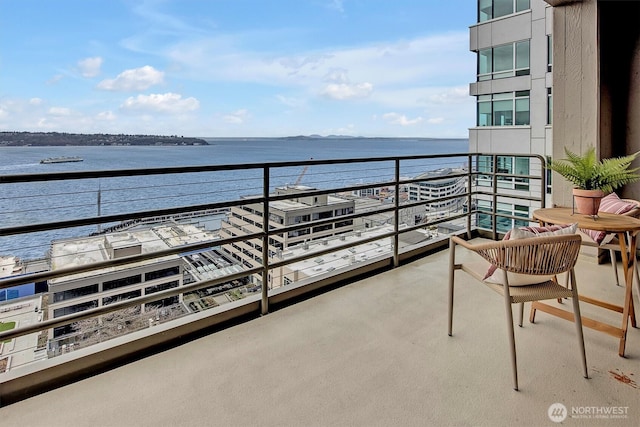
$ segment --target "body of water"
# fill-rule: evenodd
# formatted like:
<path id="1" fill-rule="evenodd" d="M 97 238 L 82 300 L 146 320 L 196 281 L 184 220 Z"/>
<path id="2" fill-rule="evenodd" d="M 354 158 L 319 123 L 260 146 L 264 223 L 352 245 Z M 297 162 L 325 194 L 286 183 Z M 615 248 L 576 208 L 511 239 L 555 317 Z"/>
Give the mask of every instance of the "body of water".
<path id="1" fill-rule="evenodd" d="M 321 160 L 330 159 L 438 154 L 438 153 L 463 153 L 468 151 L 468 139 L 364 138 L 332 139 L 302 139 L 238 138 L 236 139 L 208 139 L 211 145 L 205 146 L 102 146 L 80 147 L 75 146 L 53 147 L 0 147 L 0 174 L 46 173 L 56 171 L 143 168 L 251 163 L 307 160 L 311 158 Z M 83 162 L 74 163 L 42 164 L 38 163 L 45 157 L 78 156 L 84 158 Z"/>
<path id="2" fill-rule="evenodd" d="M 210 139 L 208 146 L 130 146 L 0 147 L 0 175 L 51 173 L 55 172 L 236 164 L 271 162 L 421 155 L 468 152 L 468 139 L 349 138 L 343 139 L 301 139 L 237 138 L 233 139 Z M 97 197 L 100 192 L 100 214 L 105 215 L 208 203 L 226 200 L 234 200 L 241 196 L 260 193 L 262 178 L 260 170 L 246 172 L 241 175 L 234 171 L 219 172 L 215 174 L 158 175 L 143 177 L 57 182 L 39 182 L 14 185 L 0 185 L 0 227 L 6 227 L 79 218 L 97 215 Z M 306 174 L 301 183 L 319 188 L 334 188 L 338 186 L 387 180 L 393 177 L 393 169 L 382 170 L 374 165 L 350 164 L 312 167 Z M 25 236 L 0 236 L 0 255 L 12 255 L 24 258 L 41 258 L 52 240 L 78 236 L 95 230 L 94 226 L 81 229 L 61 229 Z M 272 185 L 293 184 L 303 171 L 299 167 L 272 178 Z M 461 166 L 448 164 L 438 158 L 416 166 L 414 172 L 408 169 L 405 175 L 414 176 L 430 168 Z M 79 155 L 85 161 L 72 163 L 40 164 L 43 158 Z"/>

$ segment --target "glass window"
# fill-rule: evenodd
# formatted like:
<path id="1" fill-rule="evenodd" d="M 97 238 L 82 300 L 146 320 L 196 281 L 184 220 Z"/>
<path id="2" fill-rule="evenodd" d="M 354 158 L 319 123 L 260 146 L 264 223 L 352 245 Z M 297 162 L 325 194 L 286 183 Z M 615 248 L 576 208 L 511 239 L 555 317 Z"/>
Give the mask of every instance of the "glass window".
<path id="1" fill-rule="evenodd" d="M 511 75 L 510 73 L 503 73 L 513 70 L 513 45 L 509 44 L 510 45 L 498 46 L 493 48 L 493 66 L 494 78 L 507 77 Z"/>
<path id="2" fill-rule="evenodd" d="M 493 126 L 508 126 L 513 124 L 513 105 L 512 101 L 508 100 L 502 101 L 494 101 L 493 106 L 494 111 L 493 114 Z"/>
<path id="3" fill-rule="evenodd" d="M 524 40 L 517 42 L 478 51 L 477 63 L 478 81 L 524 75 L 530 75 L 530 40 Z"/>
<path id="4" fill-rule="evenodd" d="M 516 0 L 516 12 L 519 12 L 530 9 L 530 0 Z"/>
<path id="5" fill-rule="evenodd" d="M 496 18 L 510 14 L 512 14 L 514 10 L 514 0 L 493 0 L 493 18 Z"/>
<path id="6" fill-rule="evenodd" d="M 516 157 L 515 162 L 516 167 L 514 173 L 518 175 L 529 175 L 529 171 L 530 163 L 528 158 Z"/>
<path id="7" fill-rule="evenodd" d="M 552 35 L 548 35 L 547 38 L 547 63 L 548 63 L 547 67 L 547 71 L 550 72 L 552 71 L 553 47 L 552 39 Z"/>
<path id="8" fill-rule="evenodd" d="M 552 88 L 547 88 L 547 124 L 550 125 L 552 124 L 553 104 L 552 103 Z"/>
<path id="9" fill-rule="evenodd" d="M 511 14 L 515 12 L 519 12 L 527 10 L 530 8 L 530 0 L 479 0 L 478 5 L 478 22 L 483 22 L 495 18 Z"/>
<path id="10" fill-rule="evenodd" d="M 530 125 L 530 110 L 529 91 L 520 91 L 515 93 L 503 93 L 478 96 L 478 107 L 477 126 L 511 126 L 515 125 L 522 126 Z"/>
<path id="11" fill-rule="evenodd" d="M 492 49 L 485 49 L 478 52 L 478 80 L 486 80 L 491 79 L 491 73 L 493 72 L 492 61 Z"/>
<path id="12" fill-rule="evenodd" d="M 128 277 L 103 282 L 103 290 L 105 291 L 115 289 L 121 287 L 128 286 L 133 284 L 140 283 L 142 279 L 142 275 L 136 275 Z"/>
<path id="13" fill-rule="evenodd" d="M 492 126 L 491 115 L 491 103 L 490 96 L 479 96 L 478 109 L 478 126 Z M 480 100 L 480 98 L 486 98 L 489 97 L 489 99 L 484 100 Z"/>
<path id="14" fill-rule="evenodd" d="M 513 162 L 513 158 L 511 157 L 499 156 L 497 158 L 497 172 L 500 173 L 507 173 L 509 174 L 513 172 L 512 164 Z"/>
<path id="15" fill-rule="evenodd" d="M 529 40 L 525 41 L 522 41 L 515 44 L 516 55 L 515 60 L 515 68 L 517 76 L 522 75 L 529 75 L 530 62 L 530 55 L 529 44 L 530 46 Z"/>
<path id="16" fill-rule="evenodd" d="M 493 16 L 492 7 L 493 0 L 479 0 L 478 5 L 479 5 L 478 14 L 478 22 L 483 22 L 492 19 Z"/>
<path id="17" fill-rule="evenodd" d="M 515 125 L 530 125 L 529 98 L 524 98 L 516 99 L 515 102 L 516 118 Z"/>

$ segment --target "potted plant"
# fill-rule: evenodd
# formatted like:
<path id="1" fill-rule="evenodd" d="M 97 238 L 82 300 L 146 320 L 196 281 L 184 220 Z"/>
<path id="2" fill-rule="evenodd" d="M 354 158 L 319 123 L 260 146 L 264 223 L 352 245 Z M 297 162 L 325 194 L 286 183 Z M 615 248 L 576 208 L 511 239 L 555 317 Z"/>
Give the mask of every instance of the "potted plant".
<path id="1" fill-rule="evenodd" d="M 582 156 L 572 152 L 565 147 L 566 159 L 550 160 L 548 167 L 562 176 L 574 185 L 573 194 L 576 209 L 578 213 L 589 215 L 596 215 L 602 198 L 622 186 L 640 180 L 639 168 L 631 168 L 631 164 L 640 152 L 625 156 L 597 160 L 595 148 L 591 146 Z"/>

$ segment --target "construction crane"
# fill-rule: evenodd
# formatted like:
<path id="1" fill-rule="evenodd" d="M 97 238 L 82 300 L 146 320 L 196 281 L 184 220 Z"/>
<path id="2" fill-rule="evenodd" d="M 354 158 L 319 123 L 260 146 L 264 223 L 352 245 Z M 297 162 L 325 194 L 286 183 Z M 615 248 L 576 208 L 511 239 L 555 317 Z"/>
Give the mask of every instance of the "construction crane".
<path id="1" fill-rule="evenodd" d="M 295 183 L 294 182 L 294 186 L 298 186 L 301 182 L 303 177 L 306 173 L 309 167 L 309 165 L 305 165 L 303 169 L 299 175 Z M 313 158 L 310 158 L 310 160 L 313 160 Z"/>

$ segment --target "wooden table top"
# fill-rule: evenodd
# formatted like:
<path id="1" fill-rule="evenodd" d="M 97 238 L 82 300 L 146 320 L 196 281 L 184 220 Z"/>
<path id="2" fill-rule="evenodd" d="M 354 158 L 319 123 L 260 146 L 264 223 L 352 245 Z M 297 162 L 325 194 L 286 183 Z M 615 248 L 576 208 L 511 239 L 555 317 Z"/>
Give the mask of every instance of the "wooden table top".
<path id="1" fill-rule="evenodd" d="M 572 208 L 544 208 L 533 211 L 533 217 L 535 220 L 549 224 L 554 224 L 561 225 L 577 223 L 579 228 L 616 233 L 632 232 L 633 233 L 640 231 L 640 219 L 635 218 L 623 215 L 599 212 L 597 217 L 594 218 L 588 215 L 581 214 L 574 212 Z"/>

